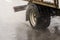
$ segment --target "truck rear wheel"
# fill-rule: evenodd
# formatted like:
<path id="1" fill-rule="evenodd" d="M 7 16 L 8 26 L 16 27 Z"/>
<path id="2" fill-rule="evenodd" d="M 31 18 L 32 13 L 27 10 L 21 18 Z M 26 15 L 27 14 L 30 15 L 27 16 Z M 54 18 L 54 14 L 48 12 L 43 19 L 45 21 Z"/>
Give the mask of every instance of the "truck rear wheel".
<path id="1" fill-rule="evenodd" d="M 27 12 L 29 15 L 29 21 L 32 27 L 33 28 L 40 29 L 40 28 L 44 29 L 48 27 L 50 23 L 50 17 L 42 16 L 41 16 L 37 7 L 35 4 L 29 4 L 29 6 Z M 43 14 L 44 14 L 44 13 L 43 12 Z"/>

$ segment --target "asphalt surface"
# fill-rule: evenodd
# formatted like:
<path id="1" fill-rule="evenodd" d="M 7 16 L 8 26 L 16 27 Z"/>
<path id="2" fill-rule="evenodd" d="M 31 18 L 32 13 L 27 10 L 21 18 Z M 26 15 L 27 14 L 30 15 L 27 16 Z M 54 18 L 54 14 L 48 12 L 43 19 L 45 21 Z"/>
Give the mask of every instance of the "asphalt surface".
<path id="1" fill-rule="evenodd" d="M 32 29 L 32 28 L 29 23 L 30 22 L 25 22 L 27 21 L 20 23 L 21 24 L 17 27 L 16 31 L 17 35 L 16 34 L 17 40 L 60 40 L 60 32 L 58 28 L 55 28 L 55 25 L 53 22 L 53 20 L 58 19 L 56 17 L 54 18 L 56 19 L 52 18 L 52 22 L 50 22 L 54 24 L 52 24 L 49 26 L 50 30 L 49 29 L 43 30 L 39 29 L 41 30 Z M 57 29 L 55 31 L 51 28 Z M 59 27 L 59 25 L 56 26 L 57 27 Z M 56 24 L 57 24 L 57 23 L 56 22 Z M 53 26 L 52 27 L 52 25 L 53 25 Z M 51 30 L 52 30 L 52 31 L 51 32 Z M 54 32 L 53 33 L 53 31 L 54 31 Z"/>
<path id="2" fill-rule="evenodd" d="M 17 36 L 17 40 L 60 40 L 60 34 L 56 33 L 49 33 L 51 32 L 47 29 L 48 30 L 42 30 L 38 31 L 31 28 L 32 27 L 28 25 L 25 23 L 21 23 L 21 26 L 17 28 L 17 33 L 16 31 L 17 35 L 16 38 Z M 21 29 L 21 27 L 22 27 L 22 28 Z"/>

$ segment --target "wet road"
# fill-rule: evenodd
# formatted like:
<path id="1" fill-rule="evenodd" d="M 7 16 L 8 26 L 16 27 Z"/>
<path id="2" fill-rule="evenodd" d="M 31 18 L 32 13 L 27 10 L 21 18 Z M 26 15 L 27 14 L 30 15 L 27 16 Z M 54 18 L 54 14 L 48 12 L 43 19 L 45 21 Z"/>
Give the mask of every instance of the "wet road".
<path id="1" fill-rule="evenodd" d="M 13 5 L 11 5 L 12 4 L 4 0 L 0 0 L 0 4 L 2 4 L 0 8 L 0 40 L 60 40 L 60 31 L 57 30 L 56 31 L 54 31 L 56 25 L 57 26 L 60 27 L 60 17 L 55 17 L 55 18 L 53 18 L 53 20 L 51 22 L 52 22 L 51 25 L 49 26 L 50 27 L 50 30 L 47 29 L 46 30 L 39 30 L 38 32 L 37 30 L 31 28 L 31 27 L 30 25 L 29 22 L 27 22 L 25 19 L 26 19 L 26 10 L 23 11 L 20 11 L 18 10 L 19 12 L 14 12 L 14 10 L 13 7 L 12 7 Z M 20 1 L 17 2 L 17 3 L 16 3 L 16 0 L 14 0 L 15 2 L 14 5 L 17 5 L 17 3 L 20 5 L 22 2 L 20 3 Z M 56 19 L 59 19 L 59 20 L 56 20 Z M 52 28 L 54 28 L 52 29 Z M 18 2 L 19 2 L 19 3 Z M 16 4 L 15 4 L 16 3 Z M 58 28 L 59 29 L 59 28 Z M 53 33 L 54 32 L 54 33 Z"/>
<path id="2" fill-rule="evenodd" d="M 51 20 L 50 25 L 48 30 L 48 28 L 45 30 L 43 30 L 39 29 L 41 30 L 32 29 L 32 28 L 29 23 L 30 22 L 25 21 L 26 17 L 25 19 L 26 16 L 24 15 L 27 13 L 25 13 L 20 17 L 23 17 L 24 21 L 24 23 L 22 19 L 21 20 L 20 18 L 21 22 L 16 29 L 16 39 L 19 40 L 60 40 L 60 28 L 59 30 L 60 26 L 60 22 L 59 19 L 60 21 L 60 16 L 51 17 Z M 21 8 L 20 9 L 21 11 Z M 25 12 L 26 12 L 26 11 L 25 10 Z M 18 13 L 19 13 L 19 12 L 18 11 Z"/>
<path id="3" fill-rule="evenodd" d="M 25 23 L 21 23 L 20 26 L 18 26 L 16 30 L 17 36 L 16 34 L 17 40 L 60 40 L 60 33 L 59 33 L 56 31 L 55 33 L 51 33 L 48 29 L 44 30 L 40 30 L 38 31 L 34 29 L 32 29 L 30 25 Z"/>
<path id="4" fill-rule="evenodd" d="M 0 18 L 1 20 L 0 21 L 0 40 L 60 40 L 60 34 L 57 30 L 53 33 L 52 33 L 49 31 L 53 29 L 47 30 L 49 29 L 43 30 L 39 30 L 39 31 L 32 29 L 29 23 L 30 22 L 28 22 L 25 20 L 26 18 L 25 14 L 26 16 L 26 10 L 23 11 L 21 11 L 10 14 L 12 15 L 7 15 L 8 13 L 4 15 L 3 14 Z M 49 27 L 54 28 L 52 27 L 54 26 L 56 25 L 53 23 L 54 25 L 53 26 L 52 25 Z M 52 23 L 53 21 L 54 21 L 53 19 Z M 2 18 L 3 19 L 1 19 L 1 18 Z M 57 20 L 56 19 L 56 21 L 57 21 Z"/>

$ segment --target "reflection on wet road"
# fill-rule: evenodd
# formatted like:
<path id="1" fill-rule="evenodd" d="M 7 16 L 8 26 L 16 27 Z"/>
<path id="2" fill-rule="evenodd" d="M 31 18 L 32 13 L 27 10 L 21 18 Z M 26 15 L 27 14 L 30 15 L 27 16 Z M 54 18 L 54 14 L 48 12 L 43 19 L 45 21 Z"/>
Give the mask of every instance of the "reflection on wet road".
<path id="1" fill-rule="evenodd" d="M 16 31 L 17 35 L 16 34 L 17 40 L 60 40 L 60 33 L 59 35 L 57 31 L 54 33 L 50 33 L 50 31 L 48 29 L 44 30 L 40 30 L 38 31 L 34 29 L 32 29 L 29 25 L 25 23 L 21 23 L 19 27 L 18 26 L 16 30 L 18 31 Z"/>
<path id="2" fill-rule="evenodd" d="M 18 25 L 16 29 L 16 39 L 19 40 L 60 40 L 60 31 L 56 30 L 54 31 L 56 32 L 52 33 L 49 31 L 53 29 L 47 30 L 49 29 L 43 30 L 39 30 L 39 31 L 31 28 L 30 24 L 25 21 L 26 18 L 24 17 L 26 17 L 25 12 L 27 11 L 23 12 L 24 11 L 16 13 L 18 14 L 17 17 L 18 15 L 17 19 L 18 17 L 18 23 L 21 23 L 19 24 Z M 60 18 L 60 17 L 54 17 L 56 18 L 52 18 L 51 23 L 52 24 L 48 27 L 53 28 L 56 26 L 60 26 L 60 20 L 59 22 Z M 20 15 L 20 13 L 21 13 L 21 14 Z M 16 23 L 16 25 L 17 25 L 17 24 Z M 59 29 L 59 28 L 58 27 L 58 29 Z"/>

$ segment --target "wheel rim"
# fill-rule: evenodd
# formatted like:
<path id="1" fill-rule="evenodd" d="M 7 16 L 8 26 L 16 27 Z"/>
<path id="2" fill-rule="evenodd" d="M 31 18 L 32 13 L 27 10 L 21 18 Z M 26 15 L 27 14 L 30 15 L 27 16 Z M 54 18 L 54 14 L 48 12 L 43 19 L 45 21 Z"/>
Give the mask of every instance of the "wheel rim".
<path id="1" fill-rule="evenodd" d="M 36 25 L 37 19 L 36 15 L 37 17 L 37 15 L 34 11 L 30 13 L 30 21 L 33 27 L 37 26 Z"/>

